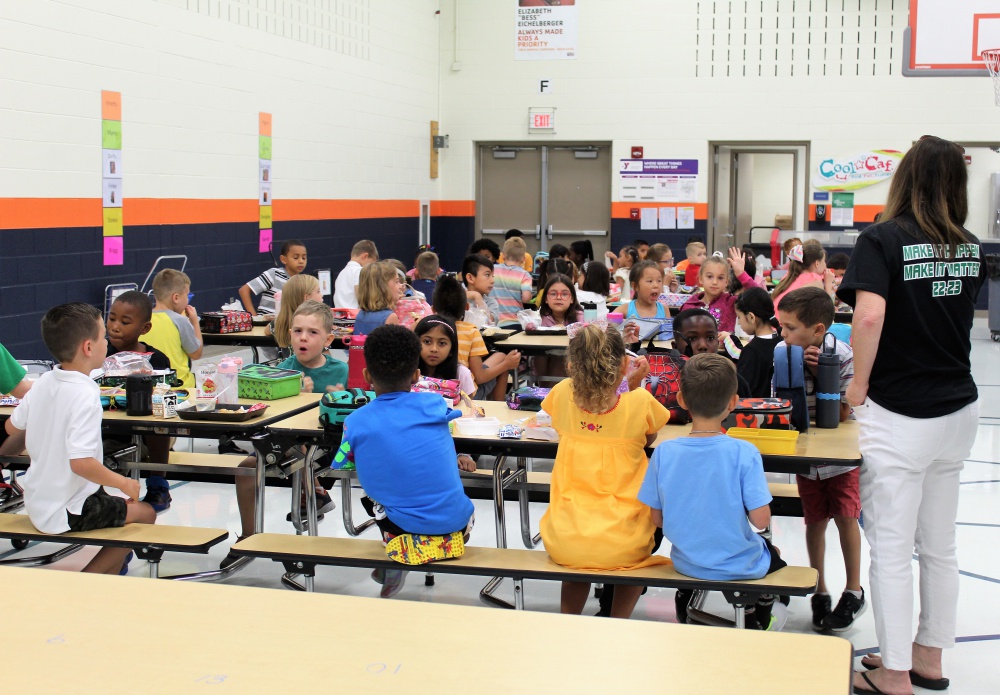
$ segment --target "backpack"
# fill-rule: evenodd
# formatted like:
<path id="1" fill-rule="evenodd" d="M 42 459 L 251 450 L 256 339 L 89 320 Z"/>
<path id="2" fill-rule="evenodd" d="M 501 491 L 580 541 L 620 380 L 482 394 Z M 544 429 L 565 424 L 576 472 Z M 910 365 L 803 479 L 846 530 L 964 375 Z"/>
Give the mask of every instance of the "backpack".
<path id="1" fill-rule="evenodd" d="M 321 424 L 328 433 L 341 433 L 343 429 L 343 424 L 346 417 L 359 408 L 375 399 L 376 395 L 373 391 L 366 391 L 356 388 L 325 393 L 319 402 L 319 420 Z"/>
<path id="2" fill-rule="evenodd" d="M 783 347 L 776 347 L 774 353 L 774 372 L 773 383 L 776 397 L 790 401 L 792 408 L 790 418 L 792 427 L 800 432 L 807 432 L 809 428 L 809 415 L 804 376 L 804 349 L 800 346 L 791 346 L 787 344 Z"/>
<path id="3" fill-rule="evenodd" d="M 687 424 L 690 420 L 690 415 L 678 402 L 677 397 L 680 387 L 680 375 L 687 358 L 683 356 L 666 353 L 649 353 L 645 356 L 649 364 L 649 374 L 642 380 L 642 387 L 651 393 L 655 399 L 669 411 L 669 424 Z"/>
<path id="4" fill-rule="evenodd" d="M 421 376 L 420 380 L 411 386 L 411 392 L 421 392 L 436 393 L 444 397 L 450 406 L 457 405 L 461 400 L 460 394 L 461 390 L 460 381 L 457 379 L 442 379 L 433 377 Z"/>

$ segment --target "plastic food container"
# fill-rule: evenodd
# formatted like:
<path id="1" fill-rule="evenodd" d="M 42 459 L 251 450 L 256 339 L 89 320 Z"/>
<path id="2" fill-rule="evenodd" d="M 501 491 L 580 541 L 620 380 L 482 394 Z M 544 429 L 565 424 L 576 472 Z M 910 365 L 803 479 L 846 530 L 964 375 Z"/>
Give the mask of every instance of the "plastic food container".
<path id="1" fill-rule="evenodd" d="M 728 436 L 750 442 L 755 445 L 762 454 L 791 456 L 795 454 L 797 441 L 799 434 L 796 430 L 786 430 L 743 428 L 734 427 L 727 431 Z"/>
<path id="2" fill-rule="evenodd" d="M 256 364 L 244 366 L 240 371 L 238 377 L 238 393 L 240 398 L 259 400 L 275 400 L 298 395 L 301 391 L 302 373 L 298 371 L 274 368 Z"/>
<path id="3" fill-rule="evenodd" d="M 459 436 L 493 436 L 497 435 L 501 424 L 498 418 L 491 417 L 479 418 L 470 418 L 462 417 L 453 421 L 454 423 L 455 434 Z"/>

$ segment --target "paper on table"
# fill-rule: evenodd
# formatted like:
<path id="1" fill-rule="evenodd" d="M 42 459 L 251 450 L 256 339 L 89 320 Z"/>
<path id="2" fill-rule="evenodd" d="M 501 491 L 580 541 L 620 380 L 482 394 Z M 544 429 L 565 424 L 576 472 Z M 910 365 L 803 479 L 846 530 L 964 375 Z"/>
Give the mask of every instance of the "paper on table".
<path id="1" fill-rule="evenodd" d="M 694 207 L 677 207 L 677 229 L 693 229 L 695 225 Z"/>
<path id="2" fill-rule="evenodd" d="M 642 230 L 654 230 L 658 228 L 658 214 L 656 208 L 646 207 L 641 209 L 640 228 Z"/>
<path id="3" fill-rule="evenodd" d="M 676 214 L 676 209 L 673 207 L 661 207 L 659 210 L 659 229 L 677 229 Z"/>

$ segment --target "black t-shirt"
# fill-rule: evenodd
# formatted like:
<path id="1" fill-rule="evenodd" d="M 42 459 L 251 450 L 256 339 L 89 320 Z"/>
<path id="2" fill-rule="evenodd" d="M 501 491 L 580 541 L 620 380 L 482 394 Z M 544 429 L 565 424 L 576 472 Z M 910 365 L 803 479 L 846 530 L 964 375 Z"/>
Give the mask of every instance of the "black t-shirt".
<path id="1" fill-rule="evenodd" d="M 771 396 L 773 370 L 773 355 L 775 346 L 779 340 L 775 337 L 767 338 L 755 337 L 742 350 L 737 365 L 738 375 L 744 378 L 749 386 L 749 397 L 758 398 L 766 398 Z"/>
<path id="2" fill-rule="evenodd" d="M 148 358 L 152 369 L 157 370 L 171 370 L 170 360 L 164 353 L 147 344 L 144 352 L 151 353 Z M 109 357 L 117 353 L 117 349 L 109 343 L 106 356 Z"/>
<path id="3" fill-rule="evenodd" d="M 960 245 L 955 258 L 946 260 L 947 248 L 937 253 L 911 216 L 905 216 L 868 227 L 859 237 L 838 292 L 839 299 L 855 307 L 857 290 L 872 292 L 886 299 L 885 319 L 871 376 L 868 396 L 877 404 L 893 412 L 915 418 L 938 417 L 956 412 L 977 399 L 978 393 L 971 374 L 970 355 L 970 337 L 976 300 L 986 276 L 986 268 L 981 245 L 975 236 L 966 232 L 968 243 Z"/>

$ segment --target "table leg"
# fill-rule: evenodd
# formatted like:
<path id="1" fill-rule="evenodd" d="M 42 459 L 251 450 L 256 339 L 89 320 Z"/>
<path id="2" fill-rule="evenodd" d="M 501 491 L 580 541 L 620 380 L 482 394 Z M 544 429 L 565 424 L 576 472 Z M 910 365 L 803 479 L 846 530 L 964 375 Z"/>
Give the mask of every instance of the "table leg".
<path id="1" fill-rule="evenodd" d="M 527 549 L 533 549 L 540 541 L 540 534 L 531 535 L 531 529 L 529 501 L 530 502 L 527 486 L 527 466 L 525 457 L 517 457 L 517 465 L 519 480 L 522 486 L 518 492 L 520 519 L 522 542 Z"/>
<path id="2" fill-rule="evenodd" d="M 503 491 L 505 487 L 503 471 L 503 466 L 506 461 L 506 455 L 501 455 L 496 457 L 493 470 L 493 492 L 497 548 L 507 548 Z M 486 604 L 504 608 L 516 608 L 516 606 L 493 595 L 503 581 L 503 577 L 493 577 L 480 592 L 480 599 Z M 515 601 L 520 603 L 520 600 L 517 583 L 515 583 Z"/>

